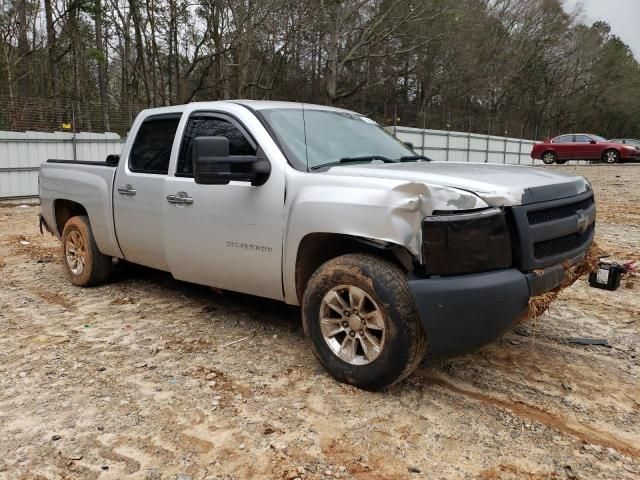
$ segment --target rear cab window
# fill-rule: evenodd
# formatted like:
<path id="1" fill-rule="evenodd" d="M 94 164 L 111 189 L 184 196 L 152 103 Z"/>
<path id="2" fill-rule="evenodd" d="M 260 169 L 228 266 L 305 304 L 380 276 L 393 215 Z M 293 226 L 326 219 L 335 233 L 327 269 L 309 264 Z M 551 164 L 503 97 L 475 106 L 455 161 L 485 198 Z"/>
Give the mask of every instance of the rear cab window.
<path id="1" fill-rule="evenodd" d="M 173 143 L 180 119 L 181 114 L 170 114 L 150 117 L 144 120 L 138 131 L 129 156 L 129 169 L 131 172 L 163 175 L 168 175 L 169 164 Z"/>

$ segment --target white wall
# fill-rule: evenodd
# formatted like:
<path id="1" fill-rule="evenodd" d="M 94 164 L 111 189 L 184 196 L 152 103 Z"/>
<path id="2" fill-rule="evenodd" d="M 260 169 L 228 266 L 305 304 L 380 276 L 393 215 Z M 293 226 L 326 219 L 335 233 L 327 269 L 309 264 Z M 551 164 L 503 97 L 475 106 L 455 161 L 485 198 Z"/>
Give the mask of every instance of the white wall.
<path id="1" fill-rule="evenodd" d="M 37 178 L 40 164 L 50 158 L 74 160 L 74 153 L 73 134 L 65 132 L 46 133 L 38 132 L 12 132 L 0 131 L 0 198 L 37 196 L 38 192 Z M 77 133 L 76 138 L 76 160 L 83 160 L 104 161 L 107 155 L 121 152 L 125 139 L 114 133 Z"/>
<path id="2" fill-rule="evenodd" d="M 394 133 L 400 140 L 413 143 L 415 151 L 436 160 L 443 161 L 502 163 L 530 165 L 542 165 L 540 160 L 533 161 L 530 156 L 531 149 L 536 142 L 530 140 L 475 134 L 403 127 L 386 127 L 389 132 Z M 0 132 L 0 198 L 38 196 L 37 177 L 40 164 L 50 158 L 74 160 L 72 134 L 64 132 L 49 133 L 33 132 Z M 77 160 L 103 161 L 108 154 L 121 152 L 125 139 L 114 133 L 78 133 L 76 141 Z"/>
<path id="3" fill-rule="evenodd" d="M 395 136 L 403 141 L 412 143 L 417 153 L 423 154 L 437 161 L 449 161 L 464 162 L 521 164 L 525 165 L 542 164 L 540 160 L 533 161 L 530 155 L 531 149 L 536 142 L 529 140 L 470 133 L 401 127 L 395 127 Z M 394 127 L 386 127 L 389 132 L 394 133 Z"/>

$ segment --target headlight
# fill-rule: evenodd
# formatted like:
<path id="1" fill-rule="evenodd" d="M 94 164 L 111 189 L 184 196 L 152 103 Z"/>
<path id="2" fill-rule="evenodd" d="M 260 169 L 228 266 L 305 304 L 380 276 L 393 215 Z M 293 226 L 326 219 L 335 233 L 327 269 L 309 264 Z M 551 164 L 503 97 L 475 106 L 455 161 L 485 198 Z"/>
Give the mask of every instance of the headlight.
<path id="1" fill-rule="evenodd" d="M 426 217 L 422 224 L 422 250 L 425 272 L 429 275 L 448 275 L 474 273 L 510 267 L 512 263 L 511 242 L 505 212 L 498 208 L 489 208 L 477 212 L 449 213 Z"/>

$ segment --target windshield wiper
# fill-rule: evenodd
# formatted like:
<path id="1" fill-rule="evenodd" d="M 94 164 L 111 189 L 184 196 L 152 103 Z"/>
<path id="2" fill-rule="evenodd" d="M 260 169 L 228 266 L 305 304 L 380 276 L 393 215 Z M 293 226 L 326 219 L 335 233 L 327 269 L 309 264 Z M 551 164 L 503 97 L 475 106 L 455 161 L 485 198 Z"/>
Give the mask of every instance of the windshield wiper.
<path id="1" fill-rule="evenodd" d="M 349 163 L 366 162 L 370 161 L 379 160 L 385 163 L 397 163 L 397 160 L 393 160 L 387 157 L 380 155 L 368 155 L 370 156 L 350 157 L 343 157 L 338 161 L 334 161 L 310 167 L 310 170 L 316 170 L 325 167 Z"/>
<path id="2" fill-rule="evenodd" d="M 367 161 L 380 160 L 386 163 L 395 163 L 396 161 L 384 156 L 380 155 L 368 155 L 370 156 L 350 157 L 344 157 L 340 159 L 339 163 L 349 163 Z"/>
<path id="3" fill-rule="evenodd" d="M 422 160 L 430 162 L 432 161 L 432 159 L 424 155 L 414 155 L 410 156 L 404 156 L 400 157 L 399 161 L 402 162 L 407 162 L 419 160 Z"/>

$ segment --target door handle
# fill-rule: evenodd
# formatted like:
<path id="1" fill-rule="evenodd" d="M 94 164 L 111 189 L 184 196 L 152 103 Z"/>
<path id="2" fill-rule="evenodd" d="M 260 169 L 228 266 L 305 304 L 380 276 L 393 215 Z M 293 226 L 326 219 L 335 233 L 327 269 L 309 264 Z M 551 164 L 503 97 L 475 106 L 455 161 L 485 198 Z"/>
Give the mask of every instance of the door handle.
<path id="1" fill-rule="evenodd" d="M 123 187 L 122 186 L 118 187 L 117 188 L 118 193 L 122 195 L 131 196 L 135 195 L 137 191 L 129 184 L 128 184 Z"/>
<path id="2" fill-rule="evenodd" d="M 193 198 L 189 197 L 186 192 L 181 191 L 174 194 L 168 195 L 166 198 L 169 203 L 187 205 L 193 204 L 194 202 Z"/>

